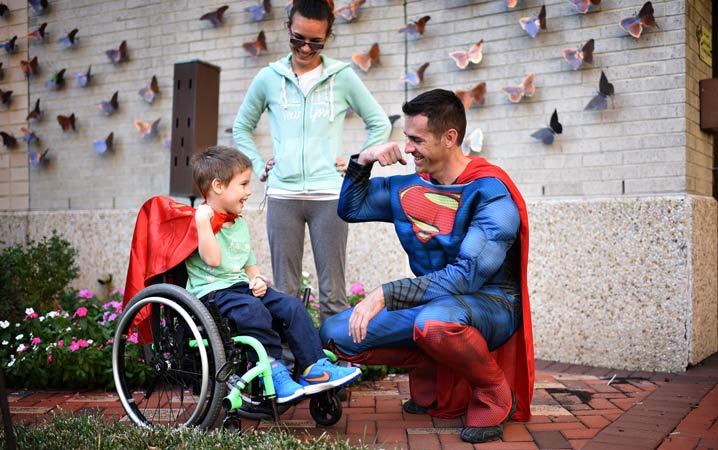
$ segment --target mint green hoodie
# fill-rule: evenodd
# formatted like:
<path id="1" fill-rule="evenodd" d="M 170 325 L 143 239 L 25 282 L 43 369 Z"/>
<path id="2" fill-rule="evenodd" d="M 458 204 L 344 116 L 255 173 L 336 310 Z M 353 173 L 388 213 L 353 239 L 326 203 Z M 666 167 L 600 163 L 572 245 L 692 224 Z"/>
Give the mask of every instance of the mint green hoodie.
<path id="1" fill-rule="evenodd" d="M 350 108 L 361 117 L 369 128 L 369 134 L 361 149 L 385 142 L 389 137 L 391 126 L 386 114 L 349 65 L 321 55 L 324 71 L 322 78 L 310 90 L 305 98 L 298 85 L 290 63 L 291 54 L 264 67 L 253 80 L 238 113 L 233 129 L 234 140 L 240 150 L 252 160 L 254 173 L 259 177 L 266 163 L 255 145 L 252 133 L 264 111 L 268 109 L 275 164 L 269 174 L 267 181 L 269 187 L 293 191 L 336 189 L 341 188 L 342 178 L 335 165 L 336 158 L 343 153 L 343 128 L 346 111 Z"/>

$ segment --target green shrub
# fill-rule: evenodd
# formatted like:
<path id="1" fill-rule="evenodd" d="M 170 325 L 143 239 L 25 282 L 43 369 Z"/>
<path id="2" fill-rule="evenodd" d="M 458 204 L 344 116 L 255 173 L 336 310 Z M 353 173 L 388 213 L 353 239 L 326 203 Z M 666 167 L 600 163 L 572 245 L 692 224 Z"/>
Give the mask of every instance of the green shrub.
<path id="1" fill-rule="evenodd" d="M 23 317 L 22 311 L 29 307 L 44 311 L 56 308 L 59 304 L 60 297 L 68 288 L 69 283 L 79 275 L 79 269 L 75 260 L 77 251 L 53 229 L 51 236 L 45 237 L 39 241 L 28 239 L 25 245 L 19 244 L 2 249 L 0 255 L 0 316 L 6 319 L 17 320 Z"/>
<path id="2" fill-rule="evenodd" d="M 364 447 L 354 447 L 327 434 L 319 437 L 297 436 L 283 430 L 260 432 L 227 433 L 217 430 L 207 432 L 189 428 L 173 429 L 159 426 L 152 429 L 147 429 L 133 426 L 125 422 L 113 421 L 106 423 L 100 415 L 90 415 L 84 414 L 76 417 L 67 412 L 54 417 L 50 422 L 38 427 L 15 426 L 18 449 L 46 450 L 87 449 L 127 450 L 168 449 L 250 449 L 345 450 Z M 0 432 L 0 448 L 5 447 L 5 436 Z"/>

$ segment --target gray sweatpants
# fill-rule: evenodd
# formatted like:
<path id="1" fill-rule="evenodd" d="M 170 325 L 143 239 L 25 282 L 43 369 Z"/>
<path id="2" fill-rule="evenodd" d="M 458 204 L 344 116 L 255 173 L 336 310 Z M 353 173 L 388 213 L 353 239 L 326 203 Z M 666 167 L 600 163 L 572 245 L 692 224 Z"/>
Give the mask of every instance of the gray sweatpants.
<path id="1" fill-rule="evenodd" d="M 271 255 L 274 283 L 277 290 L 292 295 L 297 295 L 300 288 L 305 231 L 305 222 L 308 226 L 318 280 L 320 311 L 320 321 L 347 309 L 346 297 L 345 266 L 348 224 L 338 217 L 337 212 L 338 200 L 288 200 L 269 197 L 267 205 L 267 220 L 266 224 Z"/>

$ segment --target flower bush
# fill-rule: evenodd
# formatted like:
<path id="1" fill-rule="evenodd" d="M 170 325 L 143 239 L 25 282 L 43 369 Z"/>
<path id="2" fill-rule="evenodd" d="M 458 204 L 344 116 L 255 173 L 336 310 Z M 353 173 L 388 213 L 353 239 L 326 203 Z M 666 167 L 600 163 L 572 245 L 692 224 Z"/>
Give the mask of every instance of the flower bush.
<path id="1" fill-rule="evenodd" d="M 25 309 L 23 319 L 15 322 L 8 320 L 0 321 L 0 356 L 8 385 L 15 387 L 52 388 L 114 388 L 111 356 L 116 320 L 122 309 L 122 290 L 113 291 L 106 301 L 98 300 L 92 292 L 84 290 L 76 294 L 73 302 L 64 302 L 69 309 L 58 308 L 47 311 L 36 311 L 31 306 Z M 141 365 L 130 363 L 127 368 L 128 376 L 144 378 L 147 374 L 147 369 Z M 137 361 L 140 355 L 140 346 L 129 346 L 127 351 L 132 352 L 132 360 Z"/>

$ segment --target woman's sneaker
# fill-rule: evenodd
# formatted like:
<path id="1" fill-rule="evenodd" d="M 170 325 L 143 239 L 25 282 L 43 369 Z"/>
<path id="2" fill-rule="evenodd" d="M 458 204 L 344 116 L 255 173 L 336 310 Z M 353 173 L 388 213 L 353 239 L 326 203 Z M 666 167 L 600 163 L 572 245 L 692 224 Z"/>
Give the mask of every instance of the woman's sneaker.
<path id="1" fill-rule="evenodd" d="M 342 367 L 334 365 L 326 358 L 322 358 L 305 370 L 305 373 L 300 376 L 299 382 L 304 388 L 304 392 L 308 395 L 317 393 L 347 384 L 358 378 L 361 374 L 361 370 L 357 367 Z"/>
<path id="2" fill-rule="evenodd" d="M 296 399 L 306 394 L 304 388 L 293 380 L 285 366 L 280 361 L 272 361 L 271 363 L 272 377 L 277 398 L 277 403 L 284 403 Z"/>

